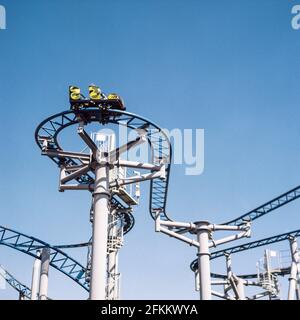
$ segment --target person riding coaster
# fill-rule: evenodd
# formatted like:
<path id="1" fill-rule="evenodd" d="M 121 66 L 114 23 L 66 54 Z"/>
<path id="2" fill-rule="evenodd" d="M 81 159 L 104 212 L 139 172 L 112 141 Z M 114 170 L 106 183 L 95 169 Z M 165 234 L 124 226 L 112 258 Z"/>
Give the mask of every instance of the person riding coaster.
<path id="1" fill-rule="evenodd" d="M 104 110 L 113 109 L 125 111 L 126 109 L 123 99 L 119 95 L 115 93 L 111 93 L 106 96 L 101 90 L 100 88 L 94 85 L 89 85 L 89 98 L 87 98 L 81 94 L 80 88 L 76 86 L 69 86 L 69 92 L 70 110 L 78 110 L 97 107 Z"/>

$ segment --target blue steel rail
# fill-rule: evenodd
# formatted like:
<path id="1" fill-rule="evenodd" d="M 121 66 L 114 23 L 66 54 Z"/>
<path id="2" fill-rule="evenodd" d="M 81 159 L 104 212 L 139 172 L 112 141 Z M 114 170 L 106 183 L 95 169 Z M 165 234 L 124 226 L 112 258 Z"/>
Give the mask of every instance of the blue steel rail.
<path id="1" fill-rule="evenodd" d="M 238 226 L 242 224 L 245 220 L 250 221 L 256 220 L 257 219 L 283 206 L 299 198 L 300 196 L 300 186 L 298 186 L 294 188 L 269 201 L 258 207 L 238 217 L 237 218 L 223 224 L 230 225 L 234 225 Z"/>
<path id="2" fill-rule="evenodd" d="M 275 275 L 283 276 L 291 274 L 290 273 L 290 267 L 286 267 L 288 268 L 284 268 L 277 270 L 271 272 Z M 237 275 L 238 278 L 247 279 L 254 279 L 258 277 L 258 275 L 256 272 L 255 274 L 251 274 Z M 211 273 L 211 277 L 213 278 L 226 279 L 228 278 L 228 276 L 224 274 Z"/>
<path id="3" fill-rule="evenodd" d="M 297 238 L 300 237 L 300 230 L 296 230 L 289 232 L 285 233 L 262 239 L 235 246 L 221 250 L 217 251 L 211 253 L 211 260 L 218 258 L 225 255 L 226 254 L 231 254 L 252 249 L 263 246 L 287 240 L 291 237 Z M 198 260 L 196 259 L 191 263 L 190 267 L 192 271 L 194 271 L 198 269 Z"/>
<path id="4" fill-rule="evenodd" d="M 1 266 L 0 267 L 4 273 L 0 272 L 0 276 L 13 288 L 17 291 L 19 292 L 19 294 L 25 297 L 30 300 L 31 298 L 31 291 L 27 286 L 23 284 L 19 281 L 11 274 Z"/>
<path id="5" fill-rule="evenodd" d="M 145 133 L 152 151 L 152 162 L 158 165 L 162 158 L 166 159 L 166 178 L 164 181 L 156 179 L 150 181 L 150 195 L 149 210 L 153 220 L 157 211 L 159 211 L 163 220 L 170 220 L 166 212 L 166 206 L 168 189 L 172 154 L 171 145 L 169 139 L 162 129 L 152 122 L 139 116 L 127 112 L 116 110 L 109 110 L 105 111 L 98 109 L 86 109 L 78 111 L 65 111 L 54 115 L 44 120 L 37 128 L 35 132 L 35 141 L 42 150 L 43 139 L 47 139 L 51 144 L 51 148 L 58 150 L 63 150 L 58 141 L 58 135 L 64 129 L 70 126 L 83 122 L 87 124 L 94 122 L 99 123 L 103 125 L 110 124 L 122 125 L 134 130 L 144 129 Z M 59 166 L 63 161 L 65 165 L 75 165 L 79 163 L 69 157 L 60 158 L 53 156 L 48 156 Z M 83 174 L 76 179 L 79 183 L 88 184 L 92 183 L 94 179 L 90 174 Z M 113 197 L 113 201 L 119 205 L 124 207 L 117 197 Z M 129 219 L 129 223 L 133 220 Z M 127 229 L 131 229 L 130 225 Z"/>
<path id="6" fill-rule="evenodd" d="M 69 256 L 64 252 L 62 250 L 34 237 L 26 235 L 17 231 L 7 228 L 3 226 L 0 226 L 0 245 L 4 245 L 11 248 L 19 251 L 36 258 L 40 259 L 36 252 L 40 248 L 48 247 L 50 250 L 50 265 L 57 270 L 61 272 L 77 283 L 86 290 L 89 291 L 89 285 L 86 281 L 85 276 L 86 268 Z"/>

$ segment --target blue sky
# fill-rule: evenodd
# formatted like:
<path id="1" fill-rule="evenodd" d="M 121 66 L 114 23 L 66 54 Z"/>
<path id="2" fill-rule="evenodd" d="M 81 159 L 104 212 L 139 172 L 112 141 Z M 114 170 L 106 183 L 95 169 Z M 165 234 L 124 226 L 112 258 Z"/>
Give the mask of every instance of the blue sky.
<path id="1" fill-rule="evenodd" d="M 92 1 L 67 0 L 37 1 L 0 0 L 7 10 L 7 30 L 0 30 L 0 98 L 2 119 L 0 128 L 2 149 L 1 156 L 0 212 L 1 224 L 38 237 L 53 244 L 86 241 L 90 234 L 88 193 L 57 192 L 58 170 L 50 161 L 41 155 L 34 141 L 34 131 L 39 122 L 50 115 L 68 109 L 67 87 L 72 83 L 86 88 L 91 83 L 99 84 L 105 92 L 118 91 L 124 98 L 129 111 L 144 116 L 166 128 L 205 128 L 205 170 L 201 176 L 185 176 L 185 166 L 173 166 L 169 189 L 168 212 L 174 219 L 186 221 L 205 220 L 221 222 L 239 215 L 277 195 L 298 185 L 300 168 L 299 127 L 300 32 L 291 28 L 291 7 L 300 2 L 283 0 L 156 1 Z M 195 258 L 196 250 L 154 231 L 154 225 L 148 214 L 148 188 L 144 187 L 141 206 L 135 211 L 136 227 L 125 238 L 126 243 L 121 253 L 122 295 L 123 299 L 198 299 L 198 294 L 193 291 L 194 280 L 188 264 Z M 253 225 L 253 239 L 297 229 L 300 225 L 299 203 L 295 202 L 263 218 Z M 6 248 L 0 248 L 0 262 L 25 283 L 30 284 L 32 259 Z M 54 298 L 86 298 L 86 292 L 51 269 L 49 295 Z M 262 248 L 246 254 L 236 255 L 234 261 L 237 272 L 255 272 L 255 262 L 264 253 Z M 15 291 L 0 290 L 0 299 L 16 298 Z M 69 253 L 84 262 L 85 252 L 76 250 Z M 224 260 L 213 263 L 213 271 L 224 270 Z"/>

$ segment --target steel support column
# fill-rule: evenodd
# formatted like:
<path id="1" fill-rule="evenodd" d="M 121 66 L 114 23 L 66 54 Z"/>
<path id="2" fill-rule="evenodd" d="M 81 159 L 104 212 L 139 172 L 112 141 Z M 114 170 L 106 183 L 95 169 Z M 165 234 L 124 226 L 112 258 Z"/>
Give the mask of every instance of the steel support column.
<path id="1" fill-rule="evenodd" d="M 300 300 L 300 280 L 298 280 L 298 282 L 296 292 L 296 299 L 299 300 Z"/>
<path id="2" fill-rule="evenodd" d="M 107 258 L 107 248 L 108 226 L 109 204 L 110 197 L 109 188 L 109 168 L 107 164 L 99 164 L 95 170 L 95 180 L 93 198 L 94 211 L 93 222 L 92 258 L 91 269 L 91 277 L 90 300 L 105 300 L 106 298 Z"/>
<path id="3" fill-rule="evenodd" d="M 118 281 L 119 281 L 118 276 L 118 251 L 114 251 L 110 253 L 109 252 L 108 263 L 108 290 L 107 295 L 109 300 L 118 300 L 118 286 L 119 288 Z"/>
<path id="4" fill-rule="evenodd" d="M 41 260 L 38 258 L 36 258 L 33 265 L 32 277 L 31 290 L 31 300 L 38 300 L 39 298 L 39 288 L 40 282 L 41 264 Z M 40 251 L 37 251 L 37 255 L 40 256 Z"/>
<path id="5" fill-rule="evenodd" d="M 211 282 L 210 263 L 209 240 L 209 230 L 208 228 L 209 222 L 205 221 L 202 221 L 195 223 L 197 227 L 197 239 L 200 245 L 198 249 L 198 268 L 200 287 L 200 300 L 211 300 Z"/>
<path id="6" fill-rule="evenodd" d="M 293 237 L 289 239 L 290 243 L 291 257 L 292 258 L 291 271 L 289 279 L 288 299 L 289 300 L 294 300 L 295 298 L 297 283 L 297 278 L 298 268 L 299 258 L 298 247 L 296 238 Z"/>
<path id="7" fill-rule="evenodd" d="M 244 283 L 243 279 L 236 277 L 236 285 L 239 297 L 239 300 L 246 300 L 245 293 Z"/>
<path id="8" fill-rule="evenodd" d="M 41 258 L 41 264 L 40 281 L 39 294 L 40 300 L 47 300 L 48 294 L 48 276 L 49 272 L 50 254 L 50 248 L 44 248 L 42 249 Z"/>

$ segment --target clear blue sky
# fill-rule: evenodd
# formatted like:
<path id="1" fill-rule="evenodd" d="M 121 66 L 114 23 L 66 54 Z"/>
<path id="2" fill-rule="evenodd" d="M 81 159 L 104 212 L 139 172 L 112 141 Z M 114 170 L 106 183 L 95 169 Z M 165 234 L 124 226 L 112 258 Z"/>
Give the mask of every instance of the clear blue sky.
<path id="1" fill-rule="evenodd" d="M 58 193 L 58 169 L 46 158 L 42 157 L 34 141 L 34 130 L 41 120 L 52 114 L 68 109 L 67 87 L 70 83 L 85 87 L 93 82 L 98 84 L 106 91 L 117 91 L 125 98 L 128 111 L 142 115 L 167 128 L 205 128 L 205 170 L 201 176 L 184 176 L 184 166 L 174 166 L 171 175 L 168 209 L 170 216 L 178 220 L 191 221 L 204 219 L 219 223 L 232 218 L 299 184 L 300 178 L 299 118 L 300 48 L 300 32 L 291 28 L 291 7 L 300 1 L 280 0 L 192 0 L 138 1 L 62 0 L 42 1 L 1 0 L 7 11 L 7 31 L 0 30 L 1 173 L 0 196 L 0 223 L 40 238 L 53 244 L 86 241 L 90 234 L 88 193 L 72 192 Z M 121 253 L 122 295 L 123 299 L 198 299 L 198 294 L 193 291 L 194 281 L 189 265 L 196 253 L 194 249 L 160 234 L 155 234 L 153 223 L 148 214 L 148 189 L 144 188 L 142 204 L 136 211 L 136 227 L 125 237 L 126 244 Z M 299 202 L 295 202 L 253 224 L 253 239 L 300 228 Z M 30 284 L 32 259 L 5 247 L 0 249 L 0 262 L 25 283 Z M 87 298 L 86 292 L 51 269 L 49 295 L 54 298 Z M 255 272 L 255 261 L 264 253 L 262 248 L 249 253 L 234 256 L 234 266 L 237 272 Z M 10 289 L 0 291 L 0 299 L 16 298 L 16 293 Z M 213 263 L 213 271 L 224 270 L 223 259 Z M 75 251 L 70 252 L 84 263 L 85 252 Z"/>

